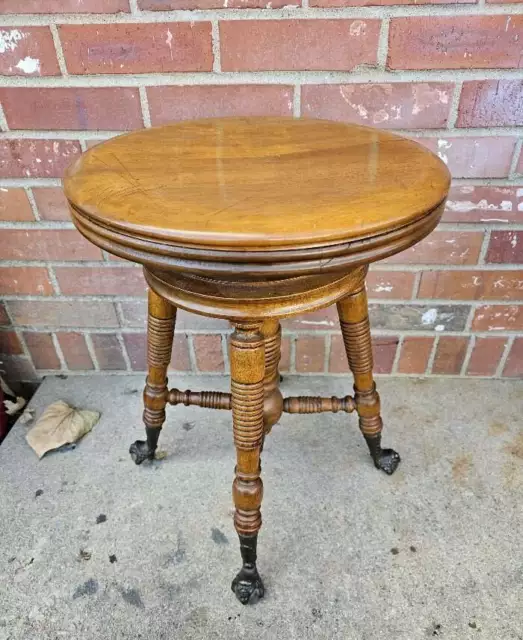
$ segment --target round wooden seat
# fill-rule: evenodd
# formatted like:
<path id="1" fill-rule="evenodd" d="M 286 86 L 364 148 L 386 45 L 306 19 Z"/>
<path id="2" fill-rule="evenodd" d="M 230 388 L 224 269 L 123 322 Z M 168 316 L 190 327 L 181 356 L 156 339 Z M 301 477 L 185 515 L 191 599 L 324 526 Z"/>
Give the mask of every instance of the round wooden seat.
<path id="1" fill-rule="evenodd" d="M 148 374 L 144 393 L 146 440 L 135 441 L 129 451 L 137 464 L 154 458 L 167 404 L 184 404 L 232 411 L 234 441 L 237 453 L 233 491 L 235 509 L 234 524 L 240 539 L 243 566 L 231 585 L 241 603 L 253 602 L 265 593 L 256 566 L 257 535 L 261 525 L 262 484 L 260 458 L 265 438 L 283 413 L 358 412 L 359 424 L 375 466 L 391 475 L 401 460 L 394 450 L 381 447 L 380 401 L 372 375 L 372 350 L 365 282 L 369 263 L 405 249 L 426 236 L 441 217 L 451 178 L 440 158 L 413 141 L 377 129 L 324 121 L 277 118 L 229 118 L 180 123 L 120 136 L 86 151 L 67 171 L 64 186 L 76 227 L 92 242 L 114 254 L 142 264 L 149 289 L 148 324 Z M 354 397 L 281 397 L 278 366 L 281 347 L 280 318 L 324 307 L 336 302 L 344 344 L 354 381 Z M 235 327 L 230 340 L 231 393 L 168 389 L 167 371 L 170 363 L 177 308 L 230 320 Z"/>
<path id="2" fill-rule="evenodd" d="M 101 246 L 121 256 L 163 268 L 206 275 L 216 274 L 266 278 L 268 274 L 294 275 L 338 270 L 347 266 L 370 262 L 405 248 L 427 234 L 438 221 L 449 184 L 449 172 L 441 160 L 419 144 L 384 131 L 326 121 L 283 118 L 227 118 L 188 122 L 136 132 L 112 139 L 87 151 L 68 169 L 64 189 L 73 209 L 74 220 L 82 233 Z"/>

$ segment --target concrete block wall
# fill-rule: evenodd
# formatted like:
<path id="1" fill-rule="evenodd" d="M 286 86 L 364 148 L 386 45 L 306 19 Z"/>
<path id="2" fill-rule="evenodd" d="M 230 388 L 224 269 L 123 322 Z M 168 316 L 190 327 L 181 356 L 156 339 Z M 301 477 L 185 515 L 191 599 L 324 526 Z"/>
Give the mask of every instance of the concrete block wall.
<path id="1" fill-rule="evenodd" d="M 49 372 L 143 371 L 145 367 L 145 288 L 140 268 L 112 257 L 83 240 L 71 225 L 59 184 L 64 167 L 85 148 L 122 131 L 187 118 L 241 114 L 331 118 L 389 128 L 420 140 L 448 163 L 455 181 L 443 222 L 425 242 L 373 267 L 369 280 L 376 365 L 379 374 L 508 377 L 523 377 L 523 61 L 523 4 L 500 1 L 313 0 L 0 0 L 0 354 L 1 365 L 11 380 L 35 380 Z M 347 369 L 333 309 L 286 321 L 282 369 L 299 373 L 343 375 Z M 226 323 L 179 314 L 173 370 L 227 373 Z"/>

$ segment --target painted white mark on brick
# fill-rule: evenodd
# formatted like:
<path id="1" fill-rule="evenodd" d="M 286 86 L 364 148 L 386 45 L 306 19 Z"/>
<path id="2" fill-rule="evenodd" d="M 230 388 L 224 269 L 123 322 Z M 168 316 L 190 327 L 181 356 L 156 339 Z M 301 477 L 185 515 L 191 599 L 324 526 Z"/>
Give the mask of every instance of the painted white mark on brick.
<path id="1" fill-rule="evenodd" d="M 517 197 L 523 197 L 523 188 L 518 188 L 516 192 Z"/>
<path id="2" fill-rule="evenodd" d="M 448 141 L 443 139 L 439 139 L 438 142 L 438 151 L 437 153 L 438 157 L 442 160 L 447 164 L 448 162 L 448 157 L 446 153 L 444 153 L 444 151 L 449 149 L 452 147 L 452 143 Z"/>
<path id="3" fill-rule="evenodd" d="M 440 332 L 445 330 L 445 325 L 441 324 L 439 324 L 434 327 L 435 331 L 436 331 Z"/>
<path id="4" fill-rule="evenodd" d="M 301 319 L 300 324 L 306 325 L 329 326 L 335 326 L 335 322 L 326 320 L 320 321 L 312 321 L 302 320 Z"/>
<path id="5" fill-rule="evenodd" d="M 0 191 L 4 192 L 8 192 L 8 189 L 4 188 L 0 188 Z"/>
<path id="6" fill-rule="evenodd" d="M 437 88 L 433 88 L 427 83 L 423 83 L 412 87 L 414 103 L 411 114 L 416 115 L 420 113 L 425 109 L 432 107 L 436 101 L 444 104 L 448 104 L 449 100 L 449 95 L 447 91 Z"/>
<path id="7" fill-rule="evenodd" d="M 12 29 L 10 30 L 0 30 L 0 54 L 9 51 L 14 51 L 17 47 L 19 41 L 25 38 L 25 34 L 24 34 L 18 29 Z"/>
<path id="8" fill-rule="evenodd" d="M 436 308 L 432 308 L 424 312 L 421 318 L 421 323 L 424 325 L 429 325 L 433 324 L 436 320 L 438 315 L 438 311 Z"/>
<path id="9" fill-rule="evenodd" d="M 345 87 L 341 86 L 339 89 L 341 95 L 344 102 L 353 108 L 358 113 L 361 118 L 366 119 L 368 118 L 368 112 L 364 105 L 351 102 L 350 88 Z"/>
<path id="10" fill-rule="evenodd" d="M 393 289 L 393 287 L 388 285 L 376 285 L 378 286 L 374 287 L 374 292 L 376 292 L 377 293 L 386 291 L 387 292 L 391 292 Z"/>
<path id="11" fill-rule="evenodd" d="M 385 122 L 390 119 L 389 118 L 389 114 L 383 109 L 381 109 L 374 114 L 373 119 L 373 123 L 375 124 L 379 124 Z"/>
<path id="12" fill-rule="evenodd" d="M 171 31 L 169 30 L 171 29 L 167 29 L 167 34 L 166 41 L 165 41 L 170 50 L 171 61 L 173 58 L 173 53 L 172 46 L 173 36 Z"/>
<path id="13" fill-rule="evenodd" d="M 401 117 L 402 106 L 391 105 L 390 108 L 391 112 L 394 114 L 393 117 L 394 120 L 399 120 Z"/>
<path id="14" fill-rule="evenodd" d="M 32 74 L 40 72 L 40 60 L 27 56 L 19 61 L 15 66 L 22 71 L 27 74 Z"/>
<path id="15" fill-rule="evenodd" d="M 511 16 L 508 16 L 506 22 L 505 28 L 505 32 L 507 32 L 511 21 Z"/>
<path id="16" fill-rule="evenodd" d="M 486 199 L 482 199 L 477 202 L 469 201 L 471 200 L 455 201 L 447 200 L 446 206 L 450 211 L 459 212 L 469 212 L 477 209 L 487 211 L 512 211 L 513 207 L 512 202 L 504 200 L 498 205 L 493 203 L 489 203 Z"/>
<path id="17" fill-rule="evenodd" d="M 366 22 L 365 22 L 361 20 L 356 20 L 350 25 L 349 32 L 351 36 L 357 36 L 364 35 L 366 31 Z"/>
<path id="18" fill-rule="evenodd" d="M 513 234 L 510 242 L 512 247 L 512 248 L 516 248 L 516 247 L 518 243 L 517 235 L 515 234 Z"/>

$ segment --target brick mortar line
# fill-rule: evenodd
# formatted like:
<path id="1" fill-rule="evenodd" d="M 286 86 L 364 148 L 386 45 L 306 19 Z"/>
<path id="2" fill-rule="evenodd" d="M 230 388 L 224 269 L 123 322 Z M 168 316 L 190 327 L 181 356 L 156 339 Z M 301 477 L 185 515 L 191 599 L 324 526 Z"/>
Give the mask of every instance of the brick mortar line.
<path id="1" fill-rule="evenodd" d="M 459 103 L 460 103 L 463 81 L 460 80 L 455 83 L 450 105 L 448 118 L 447 123 L 447 129 L 452 130 L 456 129 L 456 122 L 458 117 Z"/>
<path id="2" fill-rule="evenodd" d="M 341 83 L 350 84 L 365 84 L 369 82 L 382 83 L 449 82 L 473 80 L 506 80 L 523 78 L 523 69 L 510 68 L 480 69 L 476 68 L 459 69 L 384 70 L 365 66 L 348 71 L 308 71 L 304 70 L 272 71 L 208 72 L 153 72 L 141 74 L 83 74 L 64 76 L 0 76 L 0 87 L 54 88 L 80 87 L 89 88 L 103 87 L 176 86 L 184 86 L 222 84 L 318 84 L 324 85 Z"/>
<path id="3" fill-rule="evenodd" d="M 467 343 L 467 347 L 463 361 L 460 371 L 460 376 L 465 376 L 467 370 L 474 346 L 475 346 L 476 336 L 472 335 L 469 339 Z"/>
<path id="4" fill-rule="evenodd" d="M 61 73 L 63 77 L 68 77 L 69 73 L 68 72 L 67 66 L 61 42 L 58 29 L 56 24 L 51 24 L 50 29 L 52 36 L 54 46 L 59 68 Z"/>
<path id="5" fill-rule="evenodd" d="M 17 336 L 22 347 L 23 356 L 24 355 L 30 359 L 30 360 L 32 364 L 32 358 L 29 350 L 26 343 L 23 333 L 24 333 L 23 329 L 16 328 L 15 332 Z M 1 360 L 1 355 L 0 358 Z"/>
<path id="6" fill-rule="evenodd" d="M 98 261 L 92 260 L 73 260 L 69 261 L 43 260 L 0 260 L 1 266 L 19 266 L 21 267 L 26 266 L 43 267 L 47 266 L 60 267 L 87 268 L 97 268 L 108 269 L 114 267 L 121 269 L 131 269 L 140 270 L 143 265 L 136 263 L 131 263 L 127 264 L 116 260 L 110 262 L 102 260 Z M 56 230 L 56 228 L 51 228 L 50 230 Z M 64 230 L 70 230 L 68 227 Z M 37 230 L 39 227 L 35 227 Z"/>
<path id="7" fill-rule="evenodd" d="M 497 377 L 502 377 L 502 373 L 505 367 L 506 363 L 514 342 L 517 336 L 516 335 L 508 336 L 508 338 L 504 350 L 497 367 L 494 376 Z"/>
<path id="8" fill-rule="evenodd" d="M 224 369 L 225 373 L 230 373 L 229 349 L 228 348 L 228 333 L 221 333 L 221 345 L 222 355 L 224 363 Z"/>
<path id="9" fill-rule="evenodd" d="M 117 332 L 124 334 L 141 335 L 147 333 L 147 328 L 145 322 L 143 327 L 128 327 L 124 326 L 104 327 L 95 327 L 45 326 L 36 327 L 28 325 L 4 326 L 0 326 L 0 333 L 13 331 L 30 331 L 34 333 L 48 333 L 53 331 L 57 332 L 78 333 L 89 335 L 94 333 L 99 334 L 113 334 Z M 192 335 L 229 335 L 233 331 L 227 332 L 222 329 L 195 330 L 185 329 L 175 330 L 175 335 L 179 336 L 183 335 L 187 336 Z"/>
<path id="10" fill-rule="evenodd" d="M 120 327 L 125 327 L 125 319 L 123 311 L 121 307 L 121 304 L 119 300 L 115 300 L 113 301 L 115 312 L 115 314 Z"/>
<path id="11" fill-rule="evenodd" d="M 196 351 L 195 346 L 193 340 L 193 333 L 187 333 L 187 342 L 189 358 L 190 368 L 191 366 L 191 372 L 200 374 L 201 373 L 198 368 L 197 364 L 196 355 Z"/>
<path id="12" fill-rule="evenodd" d="M 523 230 L 523 222 L 486 222 L 482 221 L 474 222 L 443 222 L 439 223 L 435 231 L 459 232 L 468 231 L 480 231 L 487 232 L 495 230 L 503 230 L 518 231 Z M 0 229 L 39 230 L 72 230 L 76 228 L 73 222 L 65 221 L 44 220 L 43 219 L 32 221 L 0 221 Z M 132 266 L 114 259 L 114 263 L 126 266 Z M 504 211 L 494 212 L 491 215 L 503 215 Z M 102 265 L 107 261 L 100 261 Z"/>
<path id="13" fill-rule="evenodd" d="M 418 298 L 414 299 L 402 298 L 375 298 L 369 297 L 369 304 L 375 306 L 393 306 L 397 305 L 422 307 L 427 306 L 470 306 L 475 308 L 483 306 L 518 306 L 523 304 L 523 298 L 519 299 L 476 300 L 436 298 Z M 7 302 L 15 302 L 19 301 L 30 302 L 42 301 L 55 302 L 139 302 L 145 299 L 141 296 L 120 296 L 116 294 L 76 294 L 47 296 L 32 294 L 3 294 L 2 299 Z"/>
<path id="14" fill-rule="evenodd" d="M 221 50 L 220 39 L 219 20 L 212 20 L 211 25 L 212 52 L 213 54 L 213 72 L 217 73 L 221 73 Z"/>
<path id="15" fill-rule="evenodd" d="M 324 354 L 323 367 L 323 371 L 327 373 L 329 372 L 330 358 L 332 346 L 331 341 L 332 343 L 332 334 L 327 334 L 324 339 Z"/>
<path id="16" fill-rule="evenodd" d="M 459 374 L 431 374 L 373 373 L 375 379 L 382 380 L 397 378 L 402 379 L 406 378 L 411 379 L 431 379 L 484 380 L 508 380 L 517 381 L 518 377 L 510 376 L 498 378 L 494 376 L 482 376 L 476 375 L 462 376 Z M 119 371 L 101 370 L 96 372 L 90 371 L 69 371 L 65 372 L 69 375 L 79 377 L 91 375 L 102 376 L 143 376 L 147 373 L 146 370 L 129 372 L 123 371 Z M 300 378 L 314 377 L 319 376 L 340 379 L 351 379 L 351 373 L 323 373 L 313 372 L 309 373 L 301 372 L 283 372 L 287 376 L 291 375 Z M 208 376 L 216 377 L 218 379 L 229 378 L 228 374 L 207 371 L 199 373 L 193 373 L 186 371 L 172 371 L 170 375 L 187 376 L 195 379 Z M 38 379 L 45 377 L 62 375 L 64 373 L 57 370 L 37 370 Z M 31 378 L 20 382 L 35 382 Z"/>
<path id="17" fill-rule="evenodd" d="M 151 119 L 147 93 L 146 88 L 140 85 L 139 90 L 139 94 L 142 117 L 143 123 L 145 128 L 151 128 Z"/>
<path id="18" fill-rule="evenodd" d="M 61 370 L 68 370 L 67 364 L 62 350 L 55 332 L 52 332 L 51 335 L 52 342 L 59 361 Z M 33 364 L 34 366 L 34 361 Z"/>
<path id="19" fill-rule="evenodd" d="M 380 31 L 378 39 L 376 60 L 378 68 L 379 68 L 385 71 L 388 54 L 389 36 L 390 18 L 384 17 L 381 23 L 380 27 Z"/>
<path id="20" fill-rule="evenodd" d="M 300 7 L 290 6 L 277 9 L 183 9 L 167 11 L 153 11 L 141 10 L 135 14 L 124 13 L 114 14 L 69 14 L 65 13 L 49 14 L 11 14 L 2 16 L 2 27 L 42 26 L 68 24 L 81 25 L 124 24 L 139 24 L 177 22 L 192 22 L 217 20 L 224 21 L 253 20 L 270 20 L 341 19 L 345 18 L 356 19 L 377 19 L 401 17 L 440 17 L 518 15 L 522 8 L 518 2 L 498 5 L 494 4 L 483 6 L 476 4 L 462 4 L 413 6 L 409 5 L 328 8 L 316 7 Z"/>
<path id="21" fill-rule="evenodd" d="M 50 297 L 58 297 L 62 295 L 58 280 L 52 265 L 47 265 L 48 276 L 53 288 L 54 294 L 55 295 Z M 1 262 L 0 265 L 1 267 Z"/>
<path id="22" fill-rule="evenodd" d="M 95 371 L 101 371 L 94 346 L 92 341 L 90 332 L 82 332 L 84 336 L 85 341 L 87 350 L 91 358 L 93 365 Z"/>
<path id="23" fill-rule="evenodd" d="M 293 117 L 301 117 L 301 85 L 297 84 L 293 88 Z"/>
<path id="24" fill-rule="evenodd" d="M 9 131 L 9 128 L 2 104 L 0 102 L 0 128 L 2 132 L 7 131 Z"/>
<path id="25" fill-rule="evenodd" d="M 30 204 L 35 220 L 37 223 L 41 222 L 41 218 L 32 189 L 29 187 L 23 187 L 27 198 Z"/>
<path id="26" fill-rule="evenodd" d="M 474 336 L 479 338 L 492 337 L 521 337 L 521 330 L 510 330 L 482 331 L 475 332 L 469 330 L 437 332 L 433 330 L 397 329 L 375 329 L 371 328 L 372 338 L 399 337 L 439 337 L 443 336 L 450 337 L 470 337 Z M 123 334 L 146 335 L 146 327 L 123 327 L 119 326 L 107 327 L 87 327 L 15 325 L 0 327 L 0 333 L 25 331 L 35 333 L 48 333 L 52 332 L 69 333 L 80 333 L 86 336 L 94 334 L 108 334 L 112 335 L 119 332 Z M 330 331 L 315 329 L 304 331 L 283 329 L 282 335 L 291 339 L 291 342 L 301 337 L 318 337 L 337 336 L 341 335 L 339 329 Z M 199 330 L 182 329 L 174 333 L 179 336 L 183 335 L 189 338 L 199 335 L 218 335 L 224 337 L 228 336 L 233 332 L 215 329 Z"/>
<path id="27" fill-rule="evenodd" d="M 498 127 L 475 127 L 444 129 L 440 128 L 428 129 L 387 129 L 387 131 L 402 136 L 407 136 L 413 138 L 435 138 L 444 137 L 448 139 L 474 137 L 516 137 L 519 141 L 523 140 L 523 126 L 500 126 Z M 107 139 L 128 133 L 129 130 L 114 131 L 108 130 L 70 130 L 13 129 L 6 131 L 0 131 L 0 139 L 32 139 L 55 140 L 55 139 L 77 141 L 81 142 L 95 140 L 102 138 Z M 515 149 L 515 153 L 511 163 L 515 166 L 511 170 L 514 175 L 518 157 L 518 149 Z M 146 87 L 138 87 L 140 91 Z M 297 83 L 297 87 L 304 86 Z M 30 180 L 32 178 L 22 178 Z"/>
<path id="28" fill-rule="evenodd" d="M 132 367 L 130 357 L 127 351 L 127 349 L 121 332 L 117 332 L 116 337 L 121 349 L 123 359 L 125 363 L 127 371 L 132 371 Z"/>
<path id="29" fill-rule="evenodd" d="M 453 178 L 453 186 L 478 186 L 509 187 L 513 186 L 520 187 L 523 185 L 523 174 L 512 178 L 505 177 L 503 178 Z M 62 182 L 60 178 L 0 178 L 0 188 L 27 188 L 50 187 L 62 187 Z M 467 223 L 451 223 L 454 224 L 469 224 Z M 480 223 L 469 223 L 472 224 L 482 224 Z"/>
<path id="30" fill-rule="evenodd" d="M 513 157 L 509 171 L 509 177 L 514 177 L 518 175 L 517 170 L 517 166 L 519 158 L 522 152 L 522 146 L 523 142 L 522 139 L 518 139 L 515 146 L 514 151 Z"/>
<path id="31" fill-rule="evenodd" d="M 434 378 L 447 379 L 455 379 L 492 380 L 496 379 L 517 381 L 518 378 L 511 376 L 502 377 L 492 376 L 481 376 L 477 375 L 463 376 L 460 374 L 439 374 L 373 373 L 374 378 L 379 379 L 401 378 L 420 379 L 430 379 Z M 136 370 L 128 371 L 94 370 L 80 371 L 66 370 L 67 376 L 84 377 L 92 375 L 99 376 L 124 376 L 143 377 L 147 372 L 145 369 L 140 371 Z M 197 373 L 188 371 L 170 371 L 171 375 L 182 376 L 186 376 L 197 379 L 203 377 L 214 377 L 217 379 L 229 378 L 229 375 L 223 372 L 206 371 Z M 284 376 L 294 376 L 302 378 L 320 376 L 341 379 L 352 378 L 350 373 L 284 372 Z M 63 375 L 63 371 L 52 369 L 37 370 L 38 378 L 57 376 Z M 34 379 L 25 379 L 20 382 L 34 382 Z"/>
<path id="32" fill-rule="evenodd" d="M 477 265 L 480 267 L 485 265 L 485 260 L 488 250 L 490 244 L 491 236 L 491 228 L 487 228 L 484 232 L 484 236 L 482 242 L 479 254 L 477 260 Z"/>
<path id="33" fill-rule="evenodd" d="M 414 300 L 418 299 L 418 296 L 421 283 L 422 271 L 418 270 L 413 273 L 415 273 L 414 279 L 410 300 Z M 379 273 L 381 271 L 377 270 L 372 272 Z M 413 271 L 408 271 L 411 273 Z"/>
<path id="34" fill-rule="evenodd" d="M 289 374 L 296 373 L 296 340 L 297 336 L 295 332 L 290 333 L 286 334 L 282 328 L 282 335 L 288 335 L 289 339 Z"/>
<path id="35" fill-rule="evenodd" d="M 432 345 L 427 364 L 425 371 L 425 375 L 431 375 L 432 373 L 433 366 L 436 356 L 437 350 L 439 343 L 439 339 L 440 335 L 436 334 Z"/>
<path id="36" fill-rule="evenodd" d="M 523 297 L 518 299 L 497 299 L 491 300 L 487 299 L 443 298 L 382 298 L 369 296 L 369 304 L 387 306 L 401 305 L 418 306 L 447 306 L 451 305 L 464 306 L 504 305 L 506 306 L 523 304 Z M 140 294 L 132 295 L 106 294 L 64 294 L 47 296 L 35 294 L 4 294 L 1 298 L 7 302 L 14 301 L 48 301 L 55 302 L 59 301 L 76 302 L 145 302 L 145 296 Z M 521 267 L 515 271 L 523 270 Z"/>
<path id="37" fill-rule="evenodd" d="M 399 340 L 396 346 L 396 349 L 391 369 L 391 374 L 397 373 L 398 368 L 401 355 L 402 347 L 403 349 L 404 336 L 400 334 L 399 339 Z"/>

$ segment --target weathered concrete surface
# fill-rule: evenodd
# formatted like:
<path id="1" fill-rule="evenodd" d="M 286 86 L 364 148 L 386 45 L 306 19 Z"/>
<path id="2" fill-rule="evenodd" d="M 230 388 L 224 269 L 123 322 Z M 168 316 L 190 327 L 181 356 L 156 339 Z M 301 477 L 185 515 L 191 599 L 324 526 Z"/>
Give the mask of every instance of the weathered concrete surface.
<path id="1" fill-rule="evenodd" d="M 230 590 L 230 582 L 239 567 L 239 552 L 231 516 L 230 489 L 234 460 L 229 413 L 171 407 L 160 445 L 170 453 L 165 460 L 136 467 L 127 454 L 129 443 L 141 435 L 141 378 L 133 377 L 47 379 L 31 402 L 38 415 L 48 403 L 60 398 L 82 407 L 102 410 L 102 419 L 74 450 L 54 453 L 39 461 L 23 440 L 27 428 L 18 424 L 0 449 L 0 639 L 52 640 L 257 638 L 270 639 L 416 640 L 425 638 L 507 640 L 523 638 L 523 383 L 459 380 L 379 380 L 386 428 L 385 444 L 399 449 L 404 461 L 394 476 L 388 477 L 372 467 L 353 415 L 285 416 L 268 439 L 264 453 L 264 523 L 259 542 L 259 567 L 267 589 L 266 598 L 254 607 L 242 607 Z M 348 391 L 349 381 L 308 378 L 285 380 L 284 393 L 344 394 Z M 227 379 L 177 379 L 170 381 L 180 388 L 202 386 L 224 388 Z"/>

